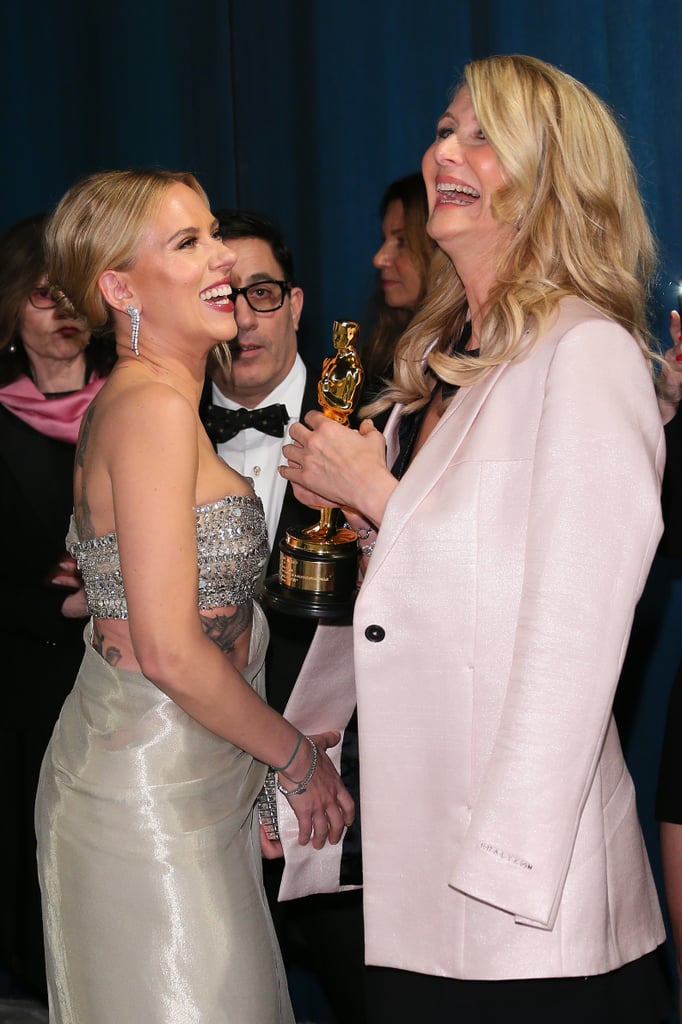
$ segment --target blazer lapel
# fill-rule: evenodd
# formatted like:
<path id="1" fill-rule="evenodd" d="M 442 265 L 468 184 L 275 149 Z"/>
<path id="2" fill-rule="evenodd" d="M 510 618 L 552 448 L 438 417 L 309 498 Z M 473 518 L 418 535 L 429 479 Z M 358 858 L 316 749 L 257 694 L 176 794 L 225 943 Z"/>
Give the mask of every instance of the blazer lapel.
<path id="1" fill-rule="evenodd" d="M 460 388 L 453 398 L 445 412 L 407 470 L 404 479 L 409 481 L 409 486 L 396 488 L 388 503 L 381 526 L 379 542 L 370 560 L 365 578 L 367 582 L 378 569 L 405 524 L 451 462 L 456 452 L 468 434 L 482 407 L 499 378 L 510 364 L 504 363 L 491 371 L 482 382 L 471 387 Z M 389 460 L 397 454 L 397 426 L 399 415 L 399 408 L 393 411 L 386 427 L 387 443 L 387 452 Z"/>

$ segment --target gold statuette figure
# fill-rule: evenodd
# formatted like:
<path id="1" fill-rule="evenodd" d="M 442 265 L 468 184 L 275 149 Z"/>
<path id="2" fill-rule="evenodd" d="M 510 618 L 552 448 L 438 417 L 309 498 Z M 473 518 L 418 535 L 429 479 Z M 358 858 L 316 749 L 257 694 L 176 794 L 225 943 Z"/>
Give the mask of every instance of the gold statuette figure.
<path id="1" fill-rule="evenodd" d="M 265 586 L 265 600 L 273 607 L 291 614 L 324 618 L 340 618 L 351 613 L 357 586 L 358 538 L 356 532 L 346 527 L 336 528 L 334 522 L 336 509 L 322 508 L 319 522 L 312 526 L 289 529 L 280 544 L 280 564 L 278 576 L 269 578 Z M 334 355 L 325 359 L 318 387 L 318 399 L 322 412 L 327 416 L 346 426 L 357 403 L 364 374 L 354 343 L 360 329 L 354 321 L 335 321 L 333 327 Z"/>
<path id="2" fill-rule="evenodd" d="M 333 356 L 326 358 L 323 363 L 321 379 L 318 384 L 318 400 L 323 413 L 346 426 L 357 401 L 364 374 L 354 343 L 359 331 L 358 324 L 352 321 L 335 321 L 333 327 L 333 343 L 337 353 Z"/>

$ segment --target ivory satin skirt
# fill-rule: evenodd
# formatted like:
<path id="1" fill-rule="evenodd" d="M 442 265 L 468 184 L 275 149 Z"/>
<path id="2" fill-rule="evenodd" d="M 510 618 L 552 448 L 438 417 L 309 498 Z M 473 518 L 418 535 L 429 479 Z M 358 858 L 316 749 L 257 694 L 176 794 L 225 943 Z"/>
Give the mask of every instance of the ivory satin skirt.
<path id="1" fill-rule="evenodd" d="M 118 670 L 106 663 L 88 643 L 74 689 L 67 698 L 43 762 L 36 806 L 39 871 L 42 895 L 51 1024 L 294 1024 L 284 972 L 263 890 L 260 846 L 254 803 L 265 776 L 265 766 L 196 722 L 140 673 Z M 267 625 L 259 606 L 255 605 L 250 660 L 242 675 L 263 696 Z"/>

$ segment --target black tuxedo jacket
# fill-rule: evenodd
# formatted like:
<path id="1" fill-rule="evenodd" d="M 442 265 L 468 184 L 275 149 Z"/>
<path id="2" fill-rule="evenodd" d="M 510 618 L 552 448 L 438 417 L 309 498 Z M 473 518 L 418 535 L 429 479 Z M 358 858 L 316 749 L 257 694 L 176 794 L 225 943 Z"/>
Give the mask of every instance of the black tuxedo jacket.
<path id="1" fill-rule="evenodd" d="M 263 861 L 264 882 L 271 912 L 286 965 L 304 965 L 318 977 L 339 1020 L 364 1021 L 364 958 L 362 900 L 361 890 L 355 889 L 339 894 L 315 896 L 279 904 L 277 897 L 284 861 L 278 859 Z M 266 657 L 266 690 L 269 703 L 279 712 L 283 713 L 317 627 L 317 619 L 305 619 L 266 609 L 270 630 L 270 642 Z M 344 839 L 341 882 L 355 884 L 361 881 L 357 760 L 357 737 L 350 725 L 344 736 L 344 749 L 351 754 L 342 756 L 342 777 L 356 799 L 357 821 Z M 291 485 L 287 484 L 268 567 L 268 575 L 277 574 L 279 566 L 279 543 L 288 528 L 315 523 L 319 518 L 319 512 L 297 502 Z M 300 414 L 301 420 L 309 410 L 319 408 L 317 398 L 317 377 L 306 367 L 306 381 Z M 211 398 L 211 385 L 208 381 L 202 396 L 200 413 Z M 345 965 L 342 978 L 338 969 L 339 962 Z"/>
<path id="2" fill-rule="evenodd" d="M 269 702 L 279 713 L 283 712 L 308 650 L 317 625 L 317 620 L 288 615 L 271 609 L 265 609 L 270 628 L 270 642 L 266 658 L 266 690 Z M 267 574 L 277 574 L 279 567 L 279 543 L 288 528 L 315 523 L 319 518 L 319 511 L 304 505 L 296 499 L 291 484 L 287 483 L 282 508 L 274 538 Z M 306 382 L 299 419 L 312 409 L 319 409 L 317 398 L 317 379 L 306 367 Z"/>
<path id="3" fill-rule="evenodd" d="M 266 608 L 271 637 L 266 660 L 266 687 L 268 702 L 282 714 L 305 657 L 317 624 L 317 619 L 306 619 L 288 615 Z M 300 503 L 295 497 L 291 486 L 288 482 L 275 535 L 272 539 L 272 550 L 267 571 L 269 575 L 278 573 L 279 565 L 279 543 L 288 528 L 315 523 L 319 518 L 319 512 Z M 319 408 L 317 400 L 317 380 L 306 367 L 306 381 L 300 414 L 301 420 L 309 410 Z M 200 416 L 211 399 L 211 382 L 207 380 L 203 390 L 200 408 Z"/>

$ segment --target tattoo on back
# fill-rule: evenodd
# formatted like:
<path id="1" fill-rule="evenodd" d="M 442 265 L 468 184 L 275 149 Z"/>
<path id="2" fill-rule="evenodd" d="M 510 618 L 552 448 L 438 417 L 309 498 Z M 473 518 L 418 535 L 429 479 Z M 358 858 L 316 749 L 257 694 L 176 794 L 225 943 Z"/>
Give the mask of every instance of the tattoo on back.
<path id="1" fill-rule="evenodd" d="M 115 666 L 120 662 L 122 655 L 120 649 L 114 645 L 107 644 L 104 634 L 98 626 L 94 623 L 93 628 L 92 646 L 108 664 Z"/>
<path id="2" fill-rule="evenodd" d="M 237 640 L 251 625 L 253 610 L 251 602 L 236 606 L 234 611 L 231 615 L 219 614 L 213 616 L 199 612 L 203 628 L 208 637 L 226 654 L 232 653 Z"/>

